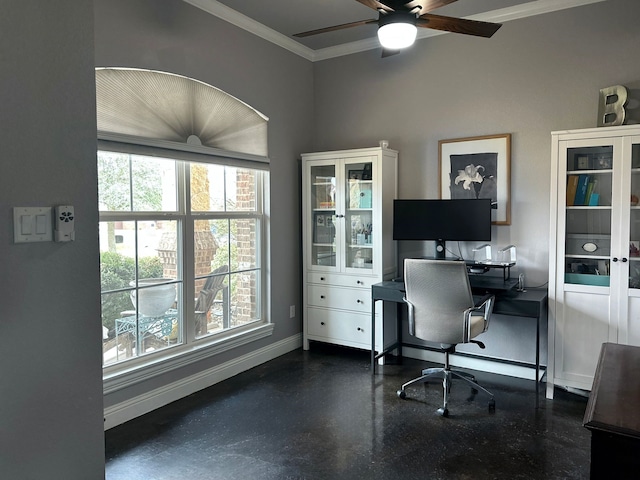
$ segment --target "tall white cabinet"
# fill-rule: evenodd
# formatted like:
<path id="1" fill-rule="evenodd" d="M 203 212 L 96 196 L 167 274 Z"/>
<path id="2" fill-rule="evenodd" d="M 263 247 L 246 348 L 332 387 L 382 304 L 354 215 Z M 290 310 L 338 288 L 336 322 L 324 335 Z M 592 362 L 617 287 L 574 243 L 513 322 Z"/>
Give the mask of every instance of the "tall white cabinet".
<path id="1" fill-rule="evenodd" d="M 606 341 L 640 346 L 640 126 L 622 126 L 552 132 L 552 186 L 551 201 L 549 309 L 549 355 L 547 397 L 552 399 L 554 384 L 591 391 L 601 345 Z"/>
<path id="2" fill-rule="evenodd" d="M 393 203 L 397 193 L 397 152 L 389 148 L 370 148 L 302 154 L 303 280 L 303 348 L 309 349 L 309 340 L 325 342 L 366 349 L 371 349 L 371 285 L 397 276 L 397 256 L 395 243 L 392 239 Z M 382 346 L 382 327 L 376 324 L 376 350 Z"/>

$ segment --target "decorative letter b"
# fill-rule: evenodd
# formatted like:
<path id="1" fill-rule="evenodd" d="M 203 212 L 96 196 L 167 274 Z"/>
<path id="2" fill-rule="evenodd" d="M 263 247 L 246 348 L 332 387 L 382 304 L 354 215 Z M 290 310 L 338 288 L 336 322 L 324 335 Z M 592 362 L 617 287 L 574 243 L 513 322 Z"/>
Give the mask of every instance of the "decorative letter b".
<path id="1" fill-rule="evenodd" d="M 624 124 L 626 113 L 624 108 L 628 100 L 628 92 L 626 87 L 619 85 L 608 87 L 600 90 L 600 97 L 598 113 L 598 127 L 607 126 L 615 126 Z"/>

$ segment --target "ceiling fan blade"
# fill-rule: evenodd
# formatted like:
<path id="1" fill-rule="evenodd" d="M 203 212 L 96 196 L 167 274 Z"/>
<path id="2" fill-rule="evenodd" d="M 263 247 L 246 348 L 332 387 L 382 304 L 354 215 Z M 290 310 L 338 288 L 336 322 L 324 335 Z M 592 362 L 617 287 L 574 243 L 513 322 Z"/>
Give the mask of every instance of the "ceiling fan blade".
<path id="1" fill-rule="evenodd" d="M 421 15 L 429 12 L 436 9 L 455 2 L 458 0 L 413 0 L 409 1 L 404 5 L 407 9 L 412 10 L 418 7 L 421 8 L 415 12 Z"/>
<path id="2" fill-rule="evenodd" d="M 417 22 L 416 26 L 451 32 L 490 38 L 502 25 L 498 23 L 492 23 L 459 18 L 449 17 L 430 14 L 425 14 L 420 16 Z"/>
<path id="3" fill-rule="evenodd" d="M 374 23 L 378 24 L 378 19 L 372 19 L 368 20 L 364 20 L 328 27 L 323 28 L 295 34 L 292 36 L 300 38 L 323 33 L 330 32 L 353 27 L 363 25 Z"/>
<path id="4" fill-rule="evenodd" d="M 355 0 L 358 2 L 364 5 L 377 11 L 383 10 L 389 12 L 394 11 L 394 9 L 376 0 Z"/>

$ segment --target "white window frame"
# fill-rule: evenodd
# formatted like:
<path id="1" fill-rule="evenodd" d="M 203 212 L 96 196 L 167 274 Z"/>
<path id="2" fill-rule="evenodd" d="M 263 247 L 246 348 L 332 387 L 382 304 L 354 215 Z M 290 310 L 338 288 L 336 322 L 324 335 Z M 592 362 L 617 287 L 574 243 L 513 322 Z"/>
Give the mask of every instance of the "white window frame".
<path id="1" fill-rule="evenodd" d="M 256 197 L 256 208 L 259 213 L 227 212 L 220 214 L 213 212 L 190 212 L 190 203 L 185 188 L 189 189 L 189 178 L 184 173 L 186 169 L 179 168 L 177 192 L 185 198 L 178 202 L 178 212 L 167 214 L 165 218 L 178 219 L 182 233 L 183 283 L 183 299 L 194 298 L 194 269 L 192 260 L 193 254 L 193 222 L 197 219 L 224 218 L 259 218 L 257 236 L 260 246 L 257 252 L 260 268 L 260 320 L 247 325 L 234 328 L 196 339 L 193 321 L 193 314 L 185 313 L 188 318 L 184 320 L 183 343 L 154 353 L 133 358 L 103 367 L 103 384 L 104 394 L 109 394 L 155 376 L 195 363 L 201 360 L 266 337 L 273 334 L 274 326 L 271 322 L 270 313 L 269 255 L 268 230 L 269 211 L 268 192 L 269 179 L 268 158 L 255 155 L 232 152 L 208 147 L 108 133 L 98 133 L 98 150 L 167 158 L 179 161 L 227 165 L 261 170 Z M 100 212 L 99 222 L 135 218 L 136 212 Z M 144 214 L 145 219 L 156 213 Z"/>

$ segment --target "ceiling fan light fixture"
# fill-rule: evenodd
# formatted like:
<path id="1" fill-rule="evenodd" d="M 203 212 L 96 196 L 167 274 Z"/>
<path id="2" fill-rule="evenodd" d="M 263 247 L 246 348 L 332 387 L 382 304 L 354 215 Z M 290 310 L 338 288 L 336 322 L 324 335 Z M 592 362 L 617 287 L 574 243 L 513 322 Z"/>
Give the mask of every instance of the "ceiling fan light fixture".
<path id="1" fill-rule="evenodd" d="M 415 41 L 417 35 L 416 16 L 412 14 L 400 12 L 396 12 L 383 15 L 381 15 L 379 21 L 378 37 L 381 44 L 384 48 L 392 50 L 399 50 L 411 46 Z"/>

